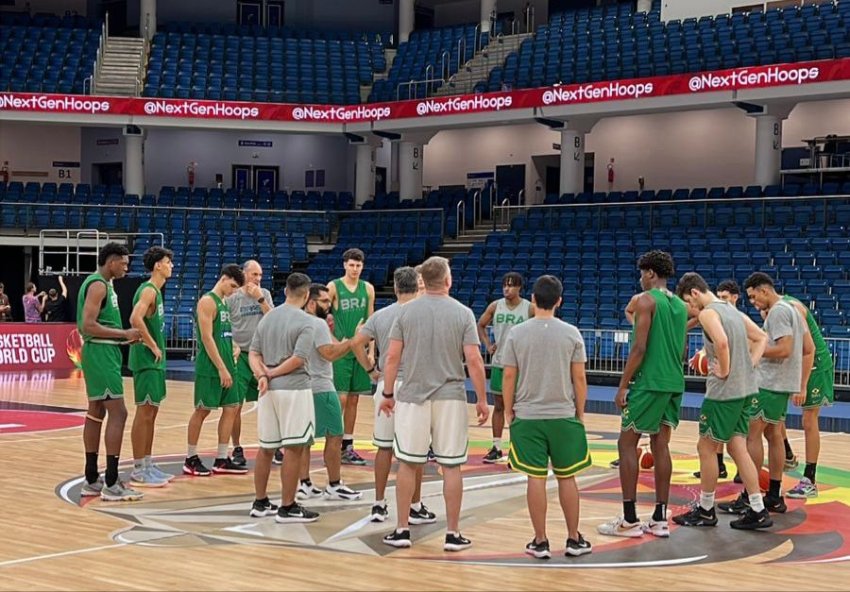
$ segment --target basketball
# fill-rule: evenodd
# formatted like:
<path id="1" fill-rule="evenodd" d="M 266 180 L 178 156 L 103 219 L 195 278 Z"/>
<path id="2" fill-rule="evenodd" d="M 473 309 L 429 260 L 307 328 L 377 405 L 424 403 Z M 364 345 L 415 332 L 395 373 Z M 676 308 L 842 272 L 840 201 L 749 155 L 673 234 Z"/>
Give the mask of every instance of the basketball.
<path id="1" fill-rule="evenodd" d="M 707 376 L 709 372 L 709 359 L 704 349 L 700 349 L 689 361 L 689 367 L 702 376 Z"/>
<path id="2" fill-rule="evenodd" d="M 646 449 L 640 458 L 640 465 L 641 469 L 652 469 L 654 466 L 654 459 L 651 451 L 647 450 Z"/>
<path id="3" fill-rule="evenodd" d="M 759 487 L 762 492 L 766 492 L 769 490 L 770 480 L 770 474 L 768 470 L 762 467 L 759 472 Z"/>

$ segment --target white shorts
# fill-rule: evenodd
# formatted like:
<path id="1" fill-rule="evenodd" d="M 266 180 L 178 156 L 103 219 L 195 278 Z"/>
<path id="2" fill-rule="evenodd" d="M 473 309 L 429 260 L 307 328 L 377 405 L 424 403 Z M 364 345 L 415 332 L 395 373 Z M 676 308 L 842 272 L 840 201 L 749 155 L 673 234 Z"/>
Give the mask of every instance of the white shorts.
<path id="1" fill-rule="evenodd" d="M 423 404 L 396 402 L 394 410 L 395 420 L 394 454 L 399 460 L 414 464 L 426 463 L 429 445 L 433 447 L 434 455 L 439 464 L 447 466 L 463 465 L 467 460 L 468 434 L 467 401 L 453 400 L 427 401 Z"/>
<path id="2" fill-rule="evenodd" d="M 259 397 L 257 409 L 257 432 L 260 447 L 275 449 L 282 447 L 308 445 L 312 443 L 315 433 L 315 414 L 312 389 L 307 389 L 301 390 L 271 390 Z"/>
<path id="3" fill-rule="evenodd" d="M 393 448 L 394 432 L 394 426 L 395 424 L 394 415 L 386 416 L 388 415 L 379 412 L 379 406 L 382 399 L 381 394 L 383 393 L 384 383 L 383 379 L 378 381 L 376 389 L 376 395 L 374 399 L 374 414 L 373 443 L 377 448 L 388 449 Z M 394 393 L 398 393 L 403 381 L 396 380 Z"/>

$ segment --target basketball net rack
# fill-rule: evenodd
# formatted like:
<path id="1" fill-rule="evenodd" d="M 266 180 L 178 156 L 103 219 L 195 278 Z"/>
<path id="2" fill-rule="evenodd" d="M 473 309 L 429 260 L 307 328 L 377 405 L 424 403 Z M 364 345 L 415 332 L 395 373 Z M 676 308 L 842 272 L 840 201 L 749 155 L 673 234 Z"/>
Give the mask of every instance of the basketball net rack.
<path id="1" fill-rule="evenodd" d="M 130 251 L 131 262 L 134 255 L 132 251 L 132 243 L 140 237 L 150 238 L 149 244 L 164 246 L 164 234 L 160 232 L 107 232 L 96 229 L 80 229 L 44 229 L 39 232 L 39 275 L 87 275 L 97 270 L 97 259 L 100 249 L 109 242 L 115 242 L 126 245 Z M 60 262 L 64 258 L 64 264 L 61 269 L 55 269 L 57 258 Z"/>

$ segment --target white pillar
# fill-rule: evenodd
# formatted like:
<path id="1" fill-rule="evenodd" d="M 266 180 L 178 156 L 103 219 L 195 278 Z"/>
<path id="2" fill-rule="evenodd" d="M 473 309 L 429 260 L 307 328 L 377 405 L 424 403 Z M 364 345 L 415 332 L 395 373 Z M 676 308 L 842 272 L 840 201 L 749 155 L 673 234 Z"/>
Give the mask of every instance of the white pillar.
<path id="1" fill-rule="evenodd" d="M 127 134 L 126 131 L 124 136 L 125 144 L 125 155 L 123 169 L 123 178 L 125 193 L 129 195 L 137 195 L 141 197 L 145 193 L 144 180 L 144 165 L 143 158 L 144 136 L 140 134 Z"/>
<path id="2" fill-rule="evenodd" d="M 491 28 L 491 16 L 496 10 L 497 4 L 497 0 L 480 0 L 480 28 L 482 33 L 490 32 Z"/>
<path id="3" fill-rule="evenodd" d="M 418 199 L 422 197 L 423 172 L 423 144 L 409 141 L 404 141 L 400 142 L 399 155 L 400 199 Z"/>
<path id="4" fill-rule="evenodd" d="M 368 143 L 356 145 L 355 193 L 355 202 L 357 206 L 362 206 L 362 204 L 374 198 L 375 184 L 375 147 Z"/>
<path id="5" fill-rule="evenodd" d="M 782 119 L 774 115 L 762 115 L 756 117 L 756 135 L 755 158 L 754 183 L 762 186 L 779 184 L 781 179 L 780 171 L 781 167 L 782 135 Z"/>
<path id="6" fill-rule="evenodd" d="M 390 151 L 390 179 L 389 192 L 399 192 L 400 190 L 399 170 L 400 154 L 400 142 L 395 141 L 390 143 L 391 148 Z"/>
<path id="7" fill-rule="evenodd" d="M 157 25 L 157 0 L 140 0 L 140 36 L 150 41 L 156 33 Z"/>
<path id="8" fill-rule="evenodd" d="M 636 12 L 642 12 L 649 13 L 652 8 L 652 0 L 637 0 Z"/>
<path id="9" fill-rule="evenodd" d="M 561 129 L 560 173 L 559 190 L 560 195 L 567 193 L 577 194 L 582 192 L 584 188 L 585 140 L 585 132 L 569 129 Z"/>
<path id="10" fill-rule="evenodd" d="M 399 43 L 403 43 L 408 41 L 410 34 L 414 31 L 415 23 L 414 0 L 400 0 L 399 7 Z"/>

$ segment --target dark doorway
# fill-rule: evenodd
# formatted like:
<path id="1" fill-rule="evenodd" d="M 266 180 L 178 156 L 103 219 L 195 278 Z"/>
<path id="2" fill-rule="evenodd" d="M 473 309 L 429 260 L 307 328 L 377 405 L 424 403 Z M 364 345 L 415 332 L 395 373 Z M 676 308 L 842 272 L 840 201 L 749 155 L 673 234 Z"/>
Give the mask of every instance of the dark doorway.
<path id="1" fill-rule="evenodd" d="M 266 26 L 269 27 L 275 28 L 284 26 L 285 20 L 285 3 L 281 0 L 268 0 L 266 3 Z"/>
<path id="2" fill-rule="evenodd" d="M 501 204 L 505 199 L 509 200 L 510 205 L 520 205 L 520 193 L 524 191 L 525 187 L 526 169 L 525 165 L 498 165 L 496 168 L 496 183 L 498 191 L 498 204 Z"/>
<path id="3" fill-rule="evenodd" d="M 100 163 L 92 165 L 92 184 L 111 185 L 115 185 L 119 186 L 123 185 L 123 163 Z"/>
<path id="4" fill-rule="evenodd" d="M 560 166 L 546 166 L 545 179 L 545 195 L 561 195 L 560 188 Z M 595 157 L 594 153 L 585 153 L 585 162 L 583 191 L 591 194 L 594 190 L 594 167 Z"/>
<path id="5" fill-rule="evenodd" d="M 387 167 L 375 167 L 375 195 L 382 195 L 386 194 L 387 190 Z"/>
<path id="6" fill-rule="evenodd" d="M 237 23 L 241 25 L 258 26 L 262 24 L 262 2 L 259 0 L 237 0 Z"/>
<path id="7" fill-rule="evenodd" d="M 253 171 L 254 189 L 258 192 L 267 190 L 272 193 L 276 192 L 278 188 L 279 171 L 279 167 L 275 166 L 254 166 Z"/>
<path id="8" fill-rule="evenodd" d="M 232 167 L 232 180 L 231 187 L 239 191 L 249 190 L 253 188 L 252 167 L 249 165 L 238 165 L 234 164 Z"/>

